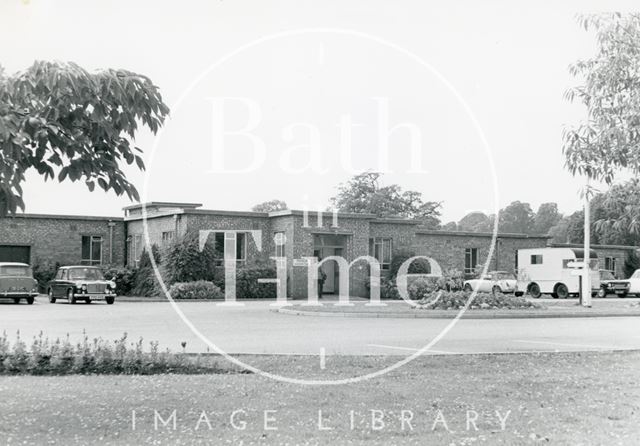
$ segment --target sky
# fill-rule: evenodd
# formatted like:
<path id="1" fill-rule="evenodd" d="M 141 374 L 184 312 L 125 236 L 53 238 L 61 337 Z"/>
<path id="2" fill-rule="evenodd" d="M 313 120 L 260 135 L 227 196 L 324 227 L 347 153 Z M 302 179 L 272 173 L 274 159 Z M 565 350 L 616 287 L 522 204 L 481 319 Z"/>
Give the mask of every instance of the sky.
<path id="1" fill-rule="evenodd" d="M 562 130 L 586 117 L 584 107 L 564 101 L 563 92 L 581 81 L 568 75 L 569 64 L 595 54 L 595 37 L 577 26 L 576 14 L 609 9 L 628 10 L 632 3 L 575 1 L 558 2 L 468 1 L 441 2 L 360 0 L 345 1 L 212 1 L 166 2 L 3 0 L 0 4 L 0 62 L 10 74 L 40 59 L 76 62 L 92 71 L 103 68 L 124 68 L 152 78 L 172 112 L 158 136 L 141 130 L 135 143 L 145 151 L 146 173 L 127 166 L 125 170 L 145 201 L 198 202 L 208 209 L 249 210 L 254 204 L 271 199 L 285 200 L 291 208 L 325 208 L 339 184 L 362 170 L 383 171 L 383 185 L 394 184 L 423 193 L 424 200 L 443 201 L 442 222 L 458 220 L 470 211 L 494 212 L 515 200 L 531 203 L 534 210 L 543 202 L 556 201 L 561 211 L 568 214 L 581 207 L 579 192 L 584 180 L 572 177 L 563 167 Z M 23 188 L 27 213 L 120 216 L 129 199 L 100 191 L 90 193 L 82 183 L 46 183 L 31 171 Z"/>

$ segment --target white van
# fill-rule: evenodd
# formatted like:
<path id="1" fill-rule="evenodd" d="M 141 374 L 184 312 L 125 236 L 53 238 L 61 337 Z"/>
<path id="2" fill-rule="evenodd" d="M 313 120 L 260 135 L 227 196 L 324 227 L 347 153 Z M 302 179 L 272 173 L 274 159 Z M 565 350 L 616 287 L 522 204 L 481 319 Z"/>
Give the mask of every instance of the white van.
<path id="1" fill-rule="evenodd" d="M 555 298 L 567 298 L 572 295 L 578 295 L 580 290 L 580 276 L 571 273 L 577 269 L 568 265 L 578 262 L 584 262 L 584 249 L 574 248 L 539 248 L 537 249 L 522 249 L 517 251 L 516 258 L 517 278 L 516 295 L 528 293 L 534 298 L 538 298 L 543 294 L 550 294 Z M 594 250 L 590 250 L 589 258 L 592 295 L 595 296 L 600 287 L 599 267 L 597 254 Z"/>

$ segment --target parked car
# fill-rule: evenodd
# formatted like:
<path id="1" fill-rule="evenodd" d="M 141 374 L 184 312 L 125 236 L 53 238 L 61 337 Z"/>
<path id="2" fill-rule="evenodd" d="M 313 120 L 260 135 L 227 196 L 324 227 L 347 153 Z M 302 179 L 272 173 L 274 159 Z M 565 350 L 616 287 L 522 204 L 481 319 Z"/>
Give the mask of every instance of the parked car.
<path id="1" fill-rule="evenodd" d="M 492 271 L 478 278 L 465 281 L 463 287 L 464 291 L 469 291 L 476 290 L 477 292 L 498 293 L 511 293 L 515 291 L 517 279 L 513 273 L 502 271 Z"/>
<path id="2" fill-rule="evenodd" d="M 105 279 L 102 272 L 98 267 L 88 266 L 66 266 L 59 268 L 54 279 L 50 281 L 47 287 L 47 291 L 50 303 L 55 303 L 58 298 L 65 298 L 70 304 L 74 304 L 79 300 L 83 300 L 87 303 L 91 303 L 92 300 L 105 300 L 107 304 L 113 304 L 115 301 L 115 283 Z"/>
<path id="3" fill-rule="evenodd" d="M 17 305 L 24 298 L 29 305 L 34 303 L 35 298 L 38 294 L 38 286 L 37 281 L 33 278 L 33 274 L 29 265 L 24 263 L 10 262 L 0 262 L 0 297 L 5 298 L 12 298 Z"/>
<path id="4" fill-rule="evenodd" d="M 640 269 L 637 269 L 632 275 L 629 279 L 621 280 L 616 280 L 610 281 L 608 285 L 610 289 L 612 289 L 615 294 L 623 298 L 630 294 L 640 297 Z"/>
<path id="5" fill-rule="evenodd" d="M 616 280 L 614 274 L 609 270 L 600 270 L 600 288 L 598 292 L 597 297 L 601 298 L 605 298 L 608 294 L 615 294 L 615 289 L 611 282 Z"/>

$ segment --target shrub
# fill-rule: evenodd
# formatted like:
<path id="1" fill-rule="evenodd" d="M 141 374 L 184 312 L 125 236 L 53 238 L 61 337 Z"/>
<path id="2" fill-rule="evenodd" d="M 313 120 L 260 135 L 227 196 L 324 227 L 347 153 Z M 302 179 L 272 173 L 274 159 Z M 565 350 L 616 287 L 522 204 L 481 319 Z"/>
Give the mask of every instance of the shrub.
<path id="1" fill-rule="evenodd" d="M 264 298 L 275 298 L 277 293 L 275 283 L 259 283 L 257 279 L 268 278 L 276 278 L 276 269 L 271 267 L 259 266 L 240 267 L 236 273 L 236 294 L 237 298 L 259 299 Z"/>
<path id="2" fill-rule="evenodd" d="M 202 280 L 200 281 L 181 283 L 175 283 L 171 286 L 169 291 L 172 298 L 177 299 L 224 299 L 224 294 L 222 290 L 211 282 Z"/>
<path id="3" fill-rule="evenodd" d="M 57 271 L 60 266 L 59 262 L 54 263 L 48 260 L 44 261 L 40 259 L 36 259 L 32 267 L 34 278 L 38 283 L 39 292 L 45 293 L 48 282 L 54 278 Z"/>
<path id="4" fill-rule="evenodd" d="M 144 350 L 142 338 L 134 343 L 128 341 L 126 333 L 119 339 L 111 342 L 98 338 L 91 340 L 85 334 L 81 342 L 73 344 L 68 336 L 63 340 L 57 339 L 52 343 L 41 334 L 34 338 L 30 347 L 17 335 L 15 343 L 11 344 L 5 332 L 0 338 L 0 375 L 26 375 L 111 374 L 154 374 L 177 373 L 189 374 L 212 373 L 229 373 L 235 370 L 222 368 L 215 362 L 202 363 L 200 356 L 196 357 L 159 350 L 158 342 L 150 342 L 148 351 Z"/>
<path id="5" fill-rule="evenodd" d="M 465 277 L 463 272 L 457 269 L 449 269 L 444 271 L 443 270 L 443 275 L 439 281 L 439 288 L 444 290 L 451 291 L 455 291 L 462 290 L 464 285 Z"/>
<path id="6" fill-rule="evenodd" d="M 389 268 L 389 278 L 395 278 L 401 265 L 410 258 L 416 256 L 415 252 L 407 250 L 398 250 L 393 256 Z M 431 274 L 431 268 L 429 262 L 424 259 L 416 259 L 409 265 L 408 272 L 410 274 Z"/>
<path id="7" fill-rule="evenodd" d="M 199 246 L 199 236 L 198 232 L 190 231 L 171 245 L 166 256 L 166 262 L 167 282 L 170 284 L 178 282 L 189 282 L 201 280 L 212 280 L 217 256 L 214 245 L 208 240 L 201 252 Z"/>
<path id="8" fill-rule="evenodd" d="M 398 291 L 396 284 L 395 279 L 390 279 L 383 276 L 380 280 L 380 297 L 383 299 L 402 299 Z"/>
<path id="9" fill-rule="evenodd" d="M 142 253 L 139 262 L 137 270 L 134 276 L 134 286 L 131 293 L 136 296 L 148 297 L 157 296 L 160 294 L 160 287 L 157 281 L 151 260 L 148 253 L 145 248 Z M 151 246 L 151 251 L 157 266 L 161 264 L 161 259 L 158 247 L 155 244 Z"/>
<path id="10" fill-rule="evenodd" d="M 640 257 L 635 250 L 628 253 L 624 263 L 624 270 L 625 278 L 629 278 L 637 269 L 640 269 Z"/>
<path id="11" fill-rule="evenodd" d="M 419 300 L 425 297 L 438 290 L 439 290 L 439 278 L 420 278 L 412 282 L 407 288 L 408 293 L 410 299 L 415 300 Z"/>
<path id="12" fill-rule="evenodd" d="M 104 270 L 104 275 L 105 279 L 114 281 L 116 285 L 115 291 L 118 296 L 123 296 L 130 295 L 135 286 L 136 270 L 128 267 L 111 267 Z"/>
<path id="13" fill-rule="evenodd" d="M 511 294 L 493 293 L 477 293 L 469 307 L 471 309 L 524 309 L 543 308 L 538 304 L 536 304 L 522 297 L 518 297 Z M 441 310 L 462 309 L 473 294 L 472 293 L 463 291 L 439 291 L 426 294 L 415 307 L 419 309 L 437 309 Z"/>

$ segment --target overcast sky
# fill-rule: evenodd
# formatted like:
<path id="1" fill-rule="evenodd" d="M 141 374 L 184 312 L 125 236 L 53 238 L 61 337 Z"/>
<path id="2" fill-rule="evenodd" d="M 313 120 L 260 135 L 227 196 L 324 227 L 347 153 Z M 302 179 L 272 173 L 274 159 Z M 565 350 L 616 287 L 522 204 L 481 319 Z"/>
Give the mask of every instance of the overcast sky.
<path id="1" fill-rule="evenodd" d="M 159 86 L 172 114 L 158 138 L 142 131 L 137 139 L 149 166 L 146 188 L 145 175 L 129 168 L 130 177 L 147 200 L 199 202 L 212 209 L 248 210 L 253 204 L 278 197 L 294 208 L 326 206 L 337 184 L 361 170 L 386 170 L 385 182 L 420 191 L 427 200 L 444 201 L 443 222 L 460 219 L 468 210 L 492 211 L 514 200 L 529 202 L 535 210 L 541 202 L 554 201 L 568 214 L 580 207 L 578 191 L 582 183 L 564 170 L 561 149 L 562 126 L 578 123 L 585 110 L 562 100 L 563 91 L 579 82 L 568 75 L 567 65 L 596 51 L 593 36 L 576 26 L 576 13 L 602 9 L 602 2 L 556 2 L 470 1 L 427 2 L 417 1 L 223 1 L 159 2 L 3 0 L 0 4 L 0 62 L 9 73 L 25 68 L 36 59 L 72 60 L 89 69 L 122 68 L 146 74 Z M 45 183 L 33 172 L 24 187 L 27 212 L 119 216 L 128 199 L 100 192 L 89 193 L 82 183 Z M 605 5 L 625 11 L 632 3 L 609 2 Z M 251 136 L 224 133 L 251 126 Z M 498 195 L 494 193 L 491 164 L 495 165 Z M 386 143 L 390 162 L 379 161 Z M 264 147 L 265 159 L 259 159 L 256 140 Z M 381 112 L 388 115 L 385 128 Z M 412 147 L 419 147 L 412 160 Z"/>

